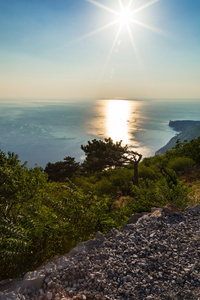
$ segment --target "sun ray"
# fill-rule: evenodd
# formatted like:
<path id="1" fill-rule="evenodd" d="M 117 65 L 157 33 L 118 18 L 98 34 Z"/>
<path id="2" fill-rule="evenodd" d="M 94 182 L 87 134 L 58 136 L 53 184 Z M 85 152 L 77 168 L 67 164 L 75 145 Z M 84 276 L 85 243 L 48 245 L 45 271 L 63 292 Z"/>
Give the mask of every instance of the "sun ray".
<path id="1" fill-rule="evenodd" d="M 130 0 L 129 4 L 128 5 L 127 7 L 129 10 L 133 2 L 133 0 Z"/>
<path id="2" fill-rule="evenodd" d="M 73 41 L 72 43 L 75 43 L 81 41 L 90 37 L 110 27 L 116 24 L 117 22 L 118 24 L 118 20 L 115 20 L 111 22 L 101 27 L 100 27 L 93 31 Z"/>
<path id="3" fill-rule="evenodd" d="M 162 34 L 163 36 L 164 32 L 154 27 L 149 25 L 142 22 L 140 22 L 134 19 L 132 19 L 131 22 L 136 24 L 147 29 L 155 32 L 159 34 Z"/>
<path id="4" fill-rule="evenodd" d="M 111 57 L 121 32 L 122 27 L 126 27 L 129 38 L 138 63 L 141 68 L 141 63 L 138 51 L 137 50 L 135 41 L 133 35 L 133 33 L 130 27 L 130 23 L 135 24 L 160 34 L 165 34 L 162 31 L 154 27 L 144 23 L 137 20 L 132 16 L 136 15 L 139 12 L 147 8 L 160 1 L 161 0 L 151 0 L 147 3 L 131 11 L 131 7 L 134 1 L 135 0 L 129 0 L 127 5 L 123 5 L 123 4 L 122 0 L 117 0 L 119 6 L 119 10 L 115 10 L 95 0 L 85 0 L 96 6 L 117 16 L 116 20 L 89 33 L 85 35 L 81 38 L 78 40 L 81 40 L 87 38 L 100 32 L 107 28 L 108 28 L 117 23 L 119 23 L 119 28 L 117 32 L 111 47 L 111 49 L 110 49 L 101 75 L 104 75 L 103 74 L 108 63 Z"/>
<path id="5" fill-rule="evenodd" d="M 116 15 L 117 15 L 117 12 L 114 10 L 104 5 L 93 0 L 86 0 L 89 2 L 103 9 Z"/>
<path id="6" fill-rule="evenodd" d="M 109 61 L 113 52 L 114 49 L 119 37 L 122 27 L 121 25 L 120 25 L 117 33 L 114 40 L 110 50 L 106 59 L 106 61 L 104 65 L 104 67 L 102 71 L 101 76 L 102 77 Z"/>
<path id="7" fill-rule="evenodd" d="M 141 66 L 141 62 L 138 51 L 137 50 L 136 46 L 132 33 L 128 24 L 127 25 L 127 29 L 131 43 L 132 46 L 136 57 L 136 59 L 139 65 Z"/>
<path id="8" fill-rule="evenodd" d="M 133 15 L 144 9 L 145 9 L 150 6 L 156 3 L 157 2 L 161 1 L 159 0 L 153 0 L 149 2 L 136 9 L 132 12 L 132 16 Z"/>
<path id="9" fill-rule="evenodd" d="M 118 0 L 119 6 L 122 11 L 123 9 L 122 1 L 120 0 Z"/>

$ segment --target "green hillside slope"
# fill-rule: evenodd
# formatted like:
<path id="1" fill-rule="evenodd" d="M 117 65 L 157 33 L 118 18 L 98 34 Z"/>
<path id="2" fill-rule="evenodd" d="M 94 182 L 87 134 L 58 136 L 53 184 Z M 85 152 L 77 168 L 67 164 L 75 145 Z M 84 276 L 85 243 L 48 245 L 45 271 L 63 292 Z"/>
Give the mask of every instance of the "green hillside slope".
<path id="1" fill-rule="evenodd" d="M 171 150 L 172 148 L 176 146 L 176 142 L 179 138 L 180 142 L 183 142 L 185 140 L 189 141 L 188 142 L 199 137 L 200 135 L 200 121 L 170 121 L 169 124 L 169 126 L 173 128 L 176 131 L 181 132 L 177 134 L 172 138 L 170 140 L 166 145 L 158 150 L 155 154 L 164 154 L 167 150 Z"/>

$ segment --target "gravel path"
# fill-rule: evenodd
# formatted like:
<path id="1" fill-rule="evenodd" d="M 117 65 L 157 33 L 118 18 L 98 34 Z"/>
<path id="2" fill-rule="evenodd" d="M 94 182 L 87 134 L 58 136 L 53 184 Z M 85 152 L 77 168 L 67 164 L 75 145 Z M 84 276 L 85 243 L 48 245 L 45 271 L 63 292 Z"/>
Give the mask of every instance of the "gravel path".
<path id="1" fill-rule="evenodd" d="M 123 226 L 119 231 L 114 229 L 109 233 L 104 236 L 98 233 L 95 240 L 79 245 L 70 255 L 62 256 L 57 264 L 50 263 L 42 269 L 42 283 L 39 289 L 34 292 L 31 285 L 20 290 L 16 298 L 16 294 L 12 294 L 4 291 L 0 297 L 0 299 L 28 299 L 40 300 L 81 299 L 85 300 L 90 299 L 125 299 L 135 300 L 152 299 L 164 299 L 168 300 L 173 299 L 191 299 L 200 300 L 200 204 L 195 207 L 188 207 L 183 214 L 176 212 L 172 215 L 160 209 L 151 214 L 147 214 L 140 218 L 136 223 Z"/>

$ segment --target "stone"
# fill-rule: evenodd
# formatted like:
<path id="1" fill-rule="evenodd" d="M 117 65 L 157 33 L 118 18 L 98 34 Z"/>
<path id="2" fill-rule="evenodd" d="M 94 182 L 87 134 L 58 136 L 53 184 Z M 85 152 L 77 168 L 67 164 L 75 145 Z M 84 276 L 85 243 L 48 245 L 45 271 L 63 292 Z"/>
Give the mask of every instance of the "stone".
<path id="1" fill-rule="evenodd" d="M 45 264 L 44 270 L 45 274 L 48 274 L 52 272 L 52 271 L 56 269 L 56 265 L 54 263 L 50 263 L 46 265 Z"/>
<path id="2" fill-rule="evenodd" d="M 150 218 L 163 218 L 163 210 L 161 209 L 156 209 L 150 216 Z"/>
<path id="3" fill-rule="evenodd" d="M 53 298 L 53 294 L 52 293 L 48 291 L 46 294 L 46 296 L 47 300 L 51 300 Z"/>
<path id="4" fill-rule="evenodd" d="M 143 223 L 143 221 L 147 221 L 151 218 L 150 217 L 147 213 L 143 213 L 145 214 L 140 218 L 138 220 L 136 223 L 137 224 Z"/>
<path id="5" fill-rule="evenodd" d="M 105 240 L 105 238 L 103 234 L 99 231 L 98 231 L 95 236 L 95 239 L 99 240 L 99 242 L 104 242 Z"/>
<path id="6" fill-rule="evenodd" d="M 105 238 L 102 233 L 98 231 L 96 234 L 95 238 L 87 241 L 86 242 L 82 242 L 78 243 L 76 247 L 71 250 L 66 256 L 68 257 L 73 256 L 79 253 L 84 253 L 89 251 L 94 248 L 97 248 L 101 243 L 105 241 Z"/>
<path id="7" fill-rule="evenodd" d="M 9 292 L 11 293 L 3 293 L 1 294 L 0 292 L 0 300 L 19 300 L 18 295 L 14 294 L 16 293 Z"/>
<path id="8" fill-rule="evenodd" d="M 197 205 L 193 206 L 186 207 L 188 208 L 185 209 L 186 213 L 187 211 L 191 211 L 197 213 L 199 213 L 200 211 L 200 204 Z"/>
<path id="9" fill-rule="evenodd" d="M 141 213 L 136 213 L 131 216 L 127 222 L 127 224 L 135 224 L 138 220 L 140 218 L 145 214 L 147 214 L 143 212 Z"/>
<path id="10" fill-rule="evenodd" d="M 151 214 L 145 214 L 138 220 L 136 224 L 128 224 L 123 226 L 120 231 L 116 229 L 112 229 L 105 237 L 102 233 L 98 232 L 94 239 L 77 245 L 81 250 L 78 255 L 72 256 L 59 256 L 54 259 L 45 266 L 34 272 L 27 273 L 23 281 L 28 280 L 35 280 L 45 275 L 41 288 L 29 293 L 32 287 L 28 286 L 23 290 L 28 294 L 22 295 L 16 291 L 12 293 L 5 287 L 10 282 L 5 282 L 3 286 L 0 284 L 0 300 L 25 300 L 32 299 L 36 300 L 85 299 L 162 299 L 198 299 L 200 294 L 199 270 L 200 270 L 199 260 L 200 256 L 200 240 L 199 233 L 200 215 L 193 210 L 189 209 L 184 212 L 184 217 L 179 217 L 175 214 L 165 213 L 161 208 L 152 210 Z M 161 220 L 153 216 L 164 216 Z"/>
<path id="11" fill-rule="evenodd" d="M 39 290 L 42 286 L 43 282 L 45 278 L 45 275 L 43 273 L 36 271 L 32 271 L 34 272 L 29 272 L 25 275 L 21 285 L 20 293 L 22 293 L 23 294 L 25 289 L 27 288 L 31 288 L 33 290 Z"/>
<path id="12" fill-rule="evenodd" d="M 162 210 L 162 208 L 152 207 L 151 209 L 151 213 L 152 213 L 157 210 Z"/>
<path id="13" fill-rule="evenodd" d="M 136 228 L 134 226 L 133 224 L 126 224 L 124 225 L 120 228 L 120 231 L 130 231 Z"/>
<path id="14" fill-rule="evenodd" d="M 178 208 L 175 204 L 171 203 L 169 203 L 163 207 L 163 211 L 166 212 L 171 215 L 174 216 L 182 215 L 183 214 Z"/>

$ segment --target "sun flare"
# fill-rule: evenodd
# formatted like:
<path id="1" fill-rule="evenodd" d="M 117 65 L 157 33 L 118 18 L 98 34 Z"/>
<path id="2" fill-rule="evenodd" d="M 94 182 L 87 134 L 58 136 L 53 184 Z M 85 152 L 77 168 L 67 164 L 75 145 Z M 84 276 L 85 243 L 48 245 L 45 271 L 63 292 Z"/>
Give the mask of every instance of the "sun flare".
<path id="1" fill-rule="evenodd" d="M 129 24 L 132 20 L 132 14 L 130 9 L 128 8 L 122 8 L 118 15 L 119 15 L 119 16 L 118 20 L 122 27 L 124 25 L 129 25 Z"/>
<path id="2" fill-rule="evenodd" d="M 104 70 L 108 63 L 117 44 L 123 27 L 127 28 L 127 33 L 129 37 L 135 56 L 138 62 L 140 61 L 133 33 L 132 26 L 136 27 L 139 26 L 144 28 L 155 32 L 163 35 L 163 32 L 157 28 L 155 28 L 145 23 L 140 21 L 135 17 L 138 13 L 147 8 L 160 1 L 161 0 L 152 0 L 138 7 L 133 6 L 134 2 L 133 0 L 129 0 L 127 7 L 123 4 L 122 0 L 118 0 L 119 8 L 116 10 L 101 3 L 95 0 L 85 0 L 92 4 L 110 13 L 115 16 L 115 19 L 99 28 L 85 35 L 80 39 L 84 39 L 89 37 L 109 28 L 114 25 L 119 24 L 119 27 L 117 31 L 112 44 L 105 63 Z"/>

